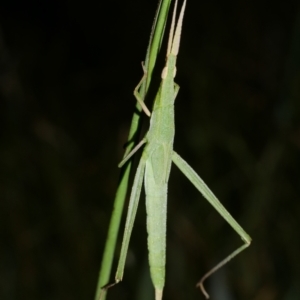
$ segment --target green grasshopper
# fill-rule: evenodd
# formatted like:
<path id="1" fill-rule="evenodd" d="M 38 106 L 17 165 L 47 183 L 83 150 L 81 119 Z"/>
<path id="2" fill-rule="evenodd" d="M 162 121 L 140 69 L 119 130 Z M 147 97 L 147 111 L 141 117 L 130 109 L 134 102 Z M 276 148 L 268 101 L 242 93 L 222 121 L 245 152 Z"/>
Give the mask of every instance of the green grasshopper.
<path id="1" fill-rule="evenodd" d="M 142 140 L 120 163 L 118 167 L 122 167 L 139 148 L 145 145 L 135 176 L 131 193 L 121 251 L 115 279 L 117 283 L 123 279 L 124 267 L 130 239 L 140 196 L 142 185 L 144 180 L 146 199 L 148 242 L 150 273 L 155 290 L 155 300 L 161 300 L 162 298 L 165 281 L 166 245 L 167 193 L 169 176 L 172 162 L 174 163 L 240 236 L 245 243 L 223 260 L 216 266 L 203 276 L 197 285 L 208 299 L 209 297 L 203 286 L 203 281 L 218 269 L 250 245 L 251 241 L 250 237 L 228 212 L 203 181 L 189 165 L 173 150 L 173 144 L 175 132 L 174 121 L 174 102 L 179 90 L 179 86 L 173 81 L 176 74 L 176 61 L 179 49 L 183 18 L 186 4 L 185 0 L 182 6 L 176 27 L 175 22 L 177 6 L 177 0 L 176 0 L 174 9 L 168 43 L 166 61 L 161 77 L 161 83 L 154 102 L 152 113 L 151 114 L 138 92 L 138 90 L 146 76 L 146 72 L 144 69 L 144 76 L 134 91 L 134 95 L 144 111 L 150 118 L 150 129 Z"/>

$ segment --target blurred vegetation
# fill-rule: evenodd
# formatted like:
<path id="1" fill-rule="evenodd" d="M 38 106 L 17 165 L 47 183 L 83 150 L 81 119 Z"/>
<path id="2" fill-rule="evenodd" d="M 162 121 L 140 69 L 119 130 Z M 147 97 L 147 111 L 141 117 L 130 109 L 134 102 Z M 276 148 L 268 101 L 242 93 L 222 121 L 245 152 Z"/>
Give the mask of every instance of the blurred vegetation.
<path id="1" fill-rule="evenodd" d="M 121 158 L 135 101 L 131 93 L 142 75 L 140 63 L 144 56 L 157 1 L 134 1 L 94 2 L 88 0 L 84 2 L 58 1 L 7 1 L 0 4 L 0 177 L 0 228 L 2 244 L 0 251 L 0 299 L 93 299 L 119 171 L 116 166 Z M 188 0 L 178 64 L 177 81 L 181 87 L 176 103 L 176 126 L 175 149 L 198 172 L 253 239 L 252 246 L 209 280 L 207 284 L 213 299 L 299 299 L 300 239 L 299 169 L 300 127 L 300 8 L 297 1 L 272 2 L 262 1 L 202 1 Z M 165 299 L 201 299 L 201 295 L 194 285 L 208 269 L 242 243 L 234 232 L 198 193 L 183 175 L 173 167 L 169 186 L 167 270 Z M 109 299 L 153 299 L 148 276 L 144 205 L 142 200 L 130 245 L 124 281 L 109 291 Z"/>

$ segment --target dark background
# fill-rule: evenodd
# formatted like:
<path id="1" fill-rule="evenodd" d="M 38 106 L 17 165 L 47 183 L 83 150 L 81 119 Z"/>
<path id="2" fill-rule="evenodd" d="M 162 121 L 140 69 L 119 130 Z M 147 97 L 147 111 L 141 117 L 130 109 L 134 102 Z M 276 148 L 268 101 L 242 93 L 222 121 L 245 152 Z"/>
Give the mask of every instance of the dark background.
<path id="1" fill-rule="evenodd" d="M 157 1 L 44 1 L 4 1 L 0 6 L 0 210 L 0 299 L 56 299 L 93 299 L 119 172 L 117 165 L 122 157 L 135 102 L 131 92 L 143 74 L 139 62 L 143 61 Z M 297 0 L 279 1 L 210 1 L 188 0 L 185 17 L 176 80 L 181 87 L 176 103 L 176 134 L 174 148 L 202 177 L 254 240 L 252 246 L 206 282 L 213 299 L 263 299 L 299 299 L 300 289 L 300 239 L 299 169 L 300 125 L 300 7 Z M 194 285 L 207 270 L 241 244 L 241 240 L 177 169 L 173 167 L 169 184 L 167 270 L 165 299 L 205 299 Z M 133 233 L 123 282 L 109 291 L 109 299 L 154 299 L 148 277 L 144 198 L 142 198 Z M 115 264 L 119 254 L 117 250 Z"/>

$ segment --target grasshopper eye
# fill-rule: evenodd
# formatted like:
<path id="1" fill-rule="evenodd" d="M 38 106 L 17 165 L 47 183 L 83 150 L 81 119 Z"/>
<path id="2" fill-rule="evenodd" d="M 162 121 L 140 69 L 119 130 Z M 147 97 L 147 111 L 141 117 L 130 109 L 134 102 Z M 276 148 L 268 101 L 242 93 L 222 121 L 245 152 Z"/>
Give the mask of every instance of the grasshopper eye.
<path id="1" fill-rule="evenodd" d="M 166 65 L 163 69 L 161 76 L 162 79 L 165 79 L 167 77 L 168 69 Z"/>
<path id="2" fill-rule="evenodd" d="M 177 68 L 175 66 L 173 73 L 173 78 L 175 78 L 177 72 Z"/>

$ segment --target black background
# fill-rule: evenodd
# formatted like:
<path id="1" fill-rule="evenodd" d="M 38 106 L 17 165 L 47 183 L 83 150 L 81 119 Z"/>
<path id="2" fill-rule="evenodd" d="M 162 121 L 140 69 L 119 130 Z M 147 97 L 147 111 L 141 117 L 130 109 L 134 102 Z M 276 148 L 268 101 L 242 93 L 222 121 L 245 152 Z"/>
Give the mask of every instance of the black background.
<path id="1" fill-rule="evenodd" d="M 2 244 L 0 250 L 0 299 L 93 299 L 119 172 L 117 165 L 122 156 L 135 103 L 132 92 L 142 75 L 140 62 L 143 61 L 157 1 L 87 1 L 7 1 L 0 4 L 0 200 L 0 228 Z M 299 194 L 300 100 L 300 7 L 297 1 L 219 1 L 188 0 L 184 22 L 176 81 L 181 87 L 176 103 L 176 134 L 174 148 L 202 177 L 254 240 L 252 246 L 206 282 L 213 299 L 299 299 L 299 227 L 300 215 Z M 241 243 L 240 239 L 174 166 L 169 184 L 167 270 L 165 299 L 204 299 L 194 285 L 204 273 Z M 109 299 L 153 299 L 153 289 L 148 278 L 144 199 L 142 197 L 130 246 L 124 281 L 109 291 Z M 164 46 L 161 55 L 163 63 Z"/>

